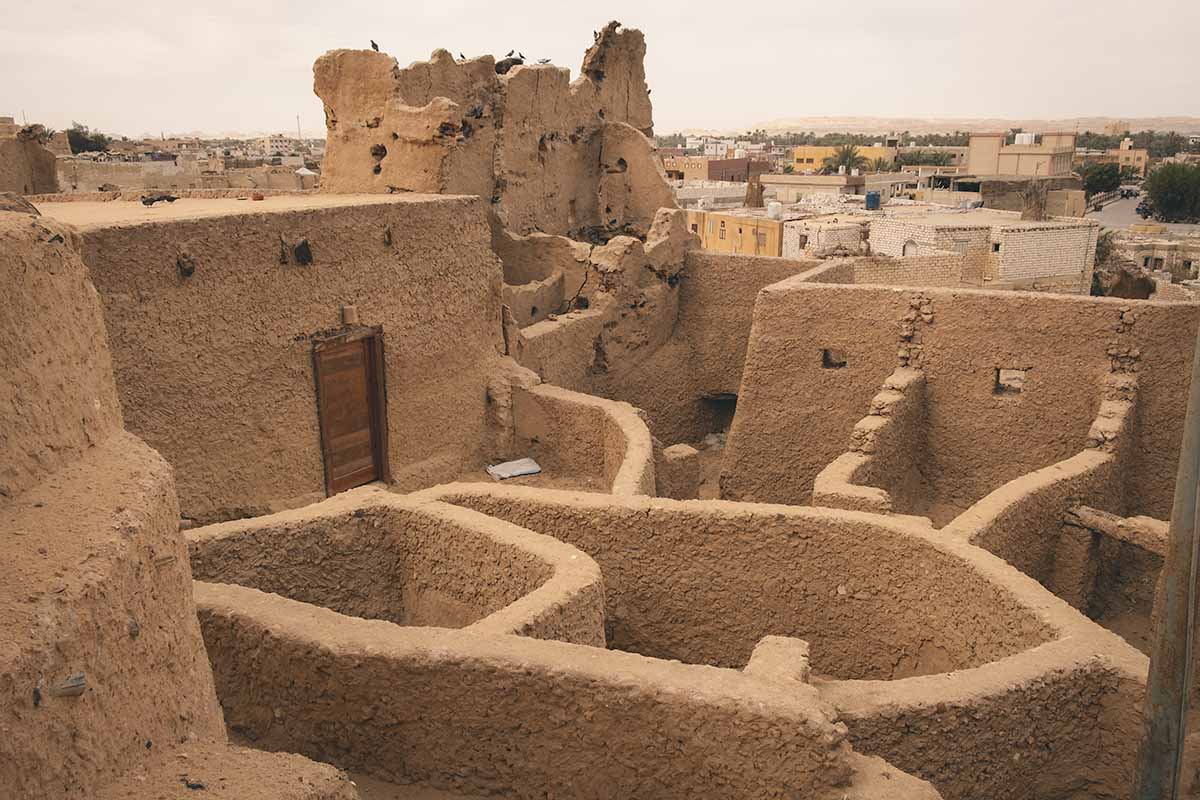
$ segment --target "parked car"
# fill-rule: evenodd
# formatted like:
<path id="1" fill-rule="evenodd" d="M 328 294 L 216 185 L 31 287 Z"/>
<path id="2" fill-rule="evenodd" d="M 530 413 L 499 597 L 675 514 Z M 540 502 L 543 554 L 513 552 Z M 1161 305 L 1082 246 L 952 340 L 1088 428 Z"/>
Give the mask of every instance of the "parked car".
<path id="1" fill-rule="evenodd" d="M 1136 208 L 1136 213 L 1144 219 L 1148 219 L 1152 216 L 1153 212 L 1152 208 L 1146 200 L 1142 200 Z"/>

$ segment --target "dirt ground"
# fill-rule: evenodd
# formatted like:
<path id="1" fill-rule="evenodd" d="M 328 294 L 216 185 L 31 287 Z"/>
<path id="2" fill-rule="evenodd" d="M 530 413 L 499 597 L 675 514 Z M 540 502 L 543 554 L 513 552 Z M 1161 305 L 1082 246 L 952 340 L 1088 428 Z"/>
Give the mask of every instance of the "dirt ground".
<path id="1" fill-rule="evenodd" d="M 357 787 L 362 800 L 483 800 L 482 796 L 461 794 L 439 790 L 417 785 L 405 785 L 389 783 L 360 773 L 350 772 L 350 777 Z"/>

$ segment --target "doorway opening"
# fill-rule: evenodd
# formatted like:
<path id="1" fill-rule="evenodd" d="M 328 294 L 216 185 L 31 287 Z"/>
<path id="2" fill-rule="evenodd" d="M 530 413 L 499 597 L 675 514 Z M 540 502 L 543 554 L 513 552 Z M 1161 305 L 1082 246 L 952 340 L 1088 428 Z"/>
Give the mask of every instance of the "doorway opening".
<path id="1" fill-rule="evenodd" d="M 324 468 L 326 494 L 331 495 L 377 480 L 386 482 L 390 480 L 387 451 L 386 385 L 384 368 L 382 327 L 371 327 L 342 333 L 316 341 L 313 347 L 313 365 Z"/>

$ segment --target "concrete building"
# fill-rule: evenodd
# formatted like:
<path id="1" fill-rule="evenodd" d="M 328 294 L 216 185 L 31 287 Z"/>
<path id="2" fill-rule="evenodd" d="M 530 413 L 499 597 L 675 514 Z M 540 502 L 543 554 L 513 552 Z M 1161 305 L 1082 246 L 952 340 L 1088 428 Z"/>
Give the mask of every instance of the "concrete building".
<path id="1" fill-rule="evenodd" d="M 798 173 L 820 171 L 823 167 L 825 159 L 834 157 L 839 148 L 834 146 L 804 145 L 793 148 L 792 153 L 793 170 Z M 899 144 L 885 144 L 855 145 L 859 155 L 866 159 L 868 166 L 879 159 L 893 164 L 899 151 Z"/>
<path id="2" fill-rule="evenodd" d="M 1016 134 L 1012 143 L 1008 143 L 1008 133 L 987 133 L 971 134 L 967 158 L 967 171 L 973 175 L 1050 176 L 1067 175 L 1071 173 L 1076 135 L 1071 132 L 1049 132 L 1041 134 Z"/>
<path id="3" fill-rule="evenodd" d="M 720 212 L 689 209 L 686 213 L 688 230 L 699 237 L 702 248 L 710 252 L 719 253 L 770 256 L 781 256 L 783 243 L 783 222 L 760 215 L 732 212 Z"/>
<path id="4" fill-rule="evenodd" d="M 895 256 L 924 255 L 948 252 L 963 256 L 962 281 L 965 285 L 1005 289 L 1035 289 L 1067 293 L 1086 294 L 1090 289 L 1099 224 L 1091 220 L 1058 219 L 1045 221 L 1021 221 L 1019 214 L 979 209 L 960 213 L 944 212 L 871 220 L 869 236 L 872 254 Z"/>
<path id="5" fill-rule="evenodd" d="M 725 181 L 746 182 L 750 177 L 770 172 L 770 163 L 763 160 L 754 160 L 748 157 L 734 158 L 722 158 L 684 155 L 663 157 L 663 166 L 669 179 L 687 182 L 698 181 Z"/>
<path id="6" fill-rule="evenodd" d="M 860 195 L 865 192 L 866 176 L 859 174 L 811 175 L 810 174 L 773 174 L 763 175 L 760 180 L 766 192 L 782 203 L 793 203 L 812 195 Z"/>
<path id="7" fill-rule="evenodd" d="M 1147 174 L 1150 162 L 1149 149 L 1141 148 L 1134 148 L 1132 138 L 1126 137 L 1121 142 L 1119 147 L 1106 150 L 1077 150 L 1074 157 L 1074 163 L 1078 165 L 1086 163 L 1115 163 L 1124 171 L 1132 171 L 1137 175 L 1143 177 Z"/>

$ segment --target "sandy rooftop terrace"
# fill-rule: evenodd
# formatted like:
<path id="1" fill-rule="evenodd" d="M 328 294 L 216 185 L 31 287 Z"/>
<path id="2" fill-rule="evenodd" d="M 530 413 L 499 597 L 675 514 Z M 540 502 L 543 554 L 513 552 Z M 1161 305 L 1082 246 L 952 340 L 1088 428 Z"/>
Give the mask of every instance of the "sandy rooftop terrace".
<path id="1" fill-rule="evenodd" d="M 206 218 L 243 214 L 260 214 L 321 209 L 369 204 L 398 204 L 418 202 L 445 201 L 449 196 L 411 193 L 396 194 L 310 194 L 270 195 L 261 200 L 233 198 L 180 198 L 172 202 L 160 202 L 148 207 L 137 201 L 118 201 L 43 202 L 36 205 L 41 214 L 48 218 L 73 225 L 82 230 L 123 225 L 135 225 L 150 222 Z"/>

